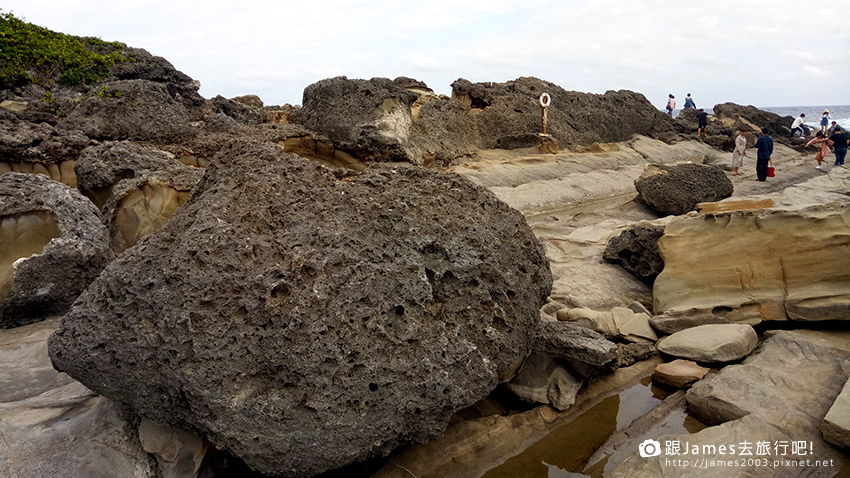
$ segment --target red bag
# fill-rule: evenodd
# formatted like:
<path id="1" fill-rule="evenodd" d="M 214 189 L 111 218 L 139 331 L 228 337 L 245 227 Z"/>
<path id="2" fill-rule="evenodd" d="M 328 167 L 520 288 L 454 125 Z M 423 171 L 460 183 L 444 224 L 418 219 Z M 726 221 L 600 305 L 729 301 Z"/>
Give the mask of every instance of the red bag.
<path id="1" fill-rule="evenodd" d="M 767 177 L 775 177 L 775 169 L 772 165 L 772 159 L 770 163 L 770 164 L 767 168 Z"/>

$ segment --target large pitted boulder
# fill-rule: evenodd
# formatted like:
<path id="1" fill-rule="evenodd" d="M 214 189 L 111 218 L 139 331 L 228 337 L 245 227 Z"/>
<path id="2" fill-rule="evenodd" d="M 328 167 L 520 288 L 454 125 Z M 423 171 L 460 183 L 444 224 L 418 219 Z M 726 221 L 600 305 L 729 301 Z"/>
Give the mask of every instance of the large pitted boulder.
<path id="1" fill-rule="evenodd" d="M 0 162 L 8 164 L 21 163 L 37 163 L 48 169 L 48 174 L 54 179 L 58 180 L 50 169 L 51 165 L 56 165 L 55 172 L 59 173 L 59 165 L 66 161 L 75 161 L 81 152 L 89 144 L 89 139 L 78 131 L 65 131 L 59 130 L 44 122 L 35 123 L 22 120 L 12 113 L 0 108 Z"/>
<path id="2" fill-rule="evenodd" d="M 441 434 L 454 412 L 481 399 L 531 351 L 538 331 L 539 311 L 550 291 L 552 280 L 543 250 L 520 214 L 462 177 L 401 165 L 376 165 L 362 175 L 336 175 L 272 144 L 235 141 L 215 158 L 189 200 L 157 234 L 147 236 L 112 263 L 78 301 L 48 344 L 54 365 L 103 395 L 126 403 L 152 420 L 192 431 L 241 458 L 257 471 L 278 476 L 308 476 L 385 453 L 402 444 L 429 440 Z"/>
<path id="3" fill-rule="evenodd" d="M 646 223 L 637 225 L 621 232 L 620 235 L 610 238 L 603 254 L 603 258 L 607 261 L 621 264 L 623 268 L 638 278 L 651 284 L 663 269 L 664 263 L 658 251 L 658 239 L 664 234 L 664 226 Z"/>
<path id="4" fill-rule="evenodd" d="M 58 123 L 57 127 L 70 130 L 82 130 L 89 138 L 111 140 L 132 140 L 181 141 L 193 136 L 195 132 L 190 125 L 192 117 L 186 106 L 171 96 L 166 85 L 152 81 L 139 79 L 106 82 L 102 84 L 101 89 L 83 100 L 69 115 Z"/>
<path id="5" fill-rule="evenodd" d="M 659 250 L 666 266 L 654 283 L 654 310 L 655 314 L 682 315 L 710 315 L 721 321 L 756 323 L 763 320 L 847 320 L 850 315 L 850 252 L 846 244 L 850 235 L 850 205 L 833 203 L 794 209 L 757 209 L 678 217 L 669 223 L 659 243 Z"/>
<path id="6" fill-rule="evenodd" d="M 406 161 L 416 164 L 445 163 L 479 149 L 475 124 L 465 108 L 457 102 L 444 98 L 436 98 L 425 85 L 407 78 L 392 80 L 385 78 L 374 78 L 370 80 L 349 79 L 345 77 L 335 77 L 317 82 L 303 90 L 303 108 L 292 112 L 290 120 L 330 137 L 336 148 L 349 152 L 366 161 Z"/>
<path id="7" fill-rule="evenodd" d="M 101 222 L 100 214 L 92 203 L 78 192 L 43 175 L 8 173 L 0 177 L 0 327 L 7 328 L 26 324 L 66 312 L 76 298 L 111 260 L 106 229 Z"/>
<path id="8" fill-rule="evenodd" d="M 719 201 L 732 195 L 733 191 L 733 186 L 731 181 L 719 167 L 690 163 L 675 165 L 650 165 L 639 178 L 635 180 L 635 186 L 642 199 L 653 209 L 665 215 L 681 215 L 694 210 L 699 203 Z"/>
<path id="9" fill-rule="evenodd" d="M 541 132 L 541 110 L 539 98 L 543 92 L 550 94 L 551 102 L 547 112 L 547 132 L 563 146 L 626 141 L 636 134 L 651 135 L 678 131 L 678 125 L 649 102 L 642 94 L 624 90 L 618 91 L 609 91 L 602 95 L 568 91 L 553 83 L 532 77 L 523 77 L 504 83 L 473 83 L 461 78 L 451 84 L 453 97 L 473 111 L 481 142 L 480 147 L 486 149 L 497 148 L 500 142 L 519 135 Z"/>

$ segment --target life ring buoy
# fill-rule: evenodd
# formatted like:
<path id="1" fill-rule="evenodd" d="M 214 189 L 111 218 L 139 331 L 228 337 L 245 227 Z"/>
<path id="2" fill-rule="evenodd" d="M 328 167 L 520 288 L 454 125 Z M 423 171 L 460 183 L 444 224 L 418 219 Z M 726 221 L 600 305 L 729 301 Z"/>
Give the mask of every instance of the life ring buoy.
<path id="1" fill-rule="evenodd" d="M 549 106 L 551 103 L 551 98 L 549 94 L 544 92 L 540 96 L 539 101 L 541 106 L 545 108 Z"/>

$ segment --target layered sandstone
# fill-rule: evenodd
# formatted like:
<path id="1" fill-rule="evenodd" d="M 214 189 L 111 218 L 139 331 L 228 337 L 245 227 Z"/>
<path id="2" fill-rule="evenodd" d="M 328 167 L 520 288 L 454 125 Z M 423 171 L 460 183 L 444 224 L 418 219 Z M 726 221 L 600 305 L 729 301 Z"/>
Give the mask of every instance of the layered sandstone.
<path id="1" fill-rule="evenodd" d="M 654 283 L 654 313 L 672 315 L 706 313 L 733 321 L 755 323 L 765 320 L 847 320 L 850 316 L 850 218 L 850 206 L 834 203 L 791 210 L 764 209 L 702 215 L 693 214 L 675 219 L 666 227 L 664 236 L 659 240 L 659 248 L 665 267 Z"/>

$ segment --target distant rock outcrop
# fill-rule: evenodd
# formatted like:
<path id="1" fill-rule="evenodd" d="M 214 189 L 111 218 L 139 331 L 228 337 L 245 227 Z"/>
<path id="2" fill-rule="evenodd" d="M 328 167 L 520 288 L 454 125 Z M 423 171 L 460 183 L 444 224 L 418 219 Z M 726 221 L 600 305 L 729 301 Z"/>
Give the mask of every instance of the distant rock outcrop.
<path id="1" fill-rule="evenodd" d="M 100 215 L 94 205 L 78 192 L 43 175 L 9 173 L 0 176 L 0 258 L 0 328 L 14 327 L 34 322 L 52 315 L 62 315 L 76 298 L 101 271 L 112 257 L 109 249 L 106 229 L 101 223 Z"/>
<path id="2" fill-rule="evenodd" d="M 664 215 L 680 215 L 696 209 L 697 204 L 704 202 L 714 202 L 731 196 L 733 192 L 733 186 L 731 181 L 719 167 L 695 164 L 663 165 L 650 165 L 642 175 L 635 182 L 635 186 L 642 199 L 653 209 Z"/>
<path id="3" fill-rule="evenodd" d="M 504 83 L 473 83 L 461 78 L 452 84 L 453 97 L 472 110 L 479 133 L 482 149 L 497 148 L 500 140 L 524 134 L 541 132 L 541 108 L 539 102 L 540 95 L 545 92 L 551 96 L 551 102 L 547 113 L 548 121 L 547 131 L 563 146 L 590 145 L 597 143 L 624 141 L 636 134 L 651 136 L 656 134 L 678 131 L 677 123 L 651 104 L 642 94 L 624 90 L 618 91 L 608 91 L 603 95 L 568 91 L 553 83 L 532 77 L 524 77 Z"/>
<path id="4" fill-rule="evenodd" d="M 120 255 L 82 296 L 49 342 L 53 363 L 99 393 L 127 403 L 147 418 L 193 431 L 262 472 L 282 476 L 308 476 L 388 452 L 401 444 L 428 440 L 441 434 L 453 413 L 487 395 L 535 344 L 540 309 L 549 293 L 552 279 L 543 250 L 522 216 L 467 179 L 404 165 L 378 165 L 361 175 L 334 174 L 272 144 L 238 141 L 225 148 L 209 167 L 190 199 L 161 230 Z"/>

